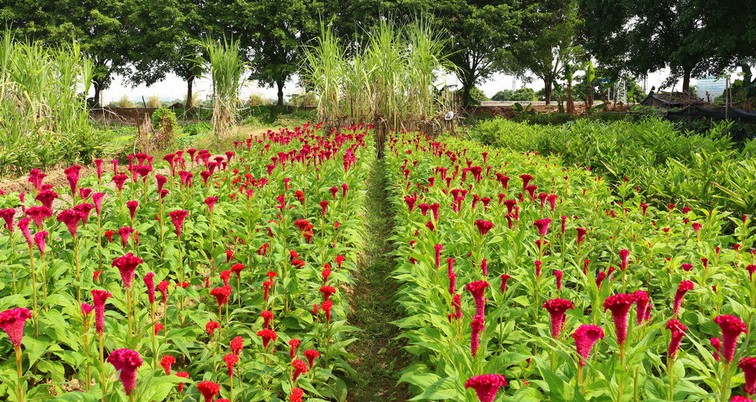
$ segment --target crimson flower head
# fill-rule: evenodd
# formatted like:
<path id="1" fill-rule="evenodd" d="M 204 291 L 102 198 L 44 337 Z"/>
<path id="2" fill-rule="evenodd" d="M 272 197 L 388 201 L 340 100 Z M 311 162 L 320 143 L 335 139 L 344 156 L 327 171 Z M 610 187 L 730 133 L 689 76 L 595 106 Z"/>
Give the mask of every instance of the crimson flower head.
<path id="1" fill-rule="evenodd" d="M 435 255 L 435 264 L 437 269 L 440 268 L 441 264 L 441 252 L 443 249 L 443 245 L 439 244 L 434 245 Z"/>
<path id="2" fill-rule="evenodd" d="M 471 354 L 474 358 L 480 345 L 480 336 L 481 332 L 485 329 L 485 319 L 483 315 L 475 315 L 471 322 Z"/>
<path id="3" fill-rule="evenodd" d="M 163 302 L 165 305 L 167 302 L 167 296 L 168 298 L 167 291 L 169 286 L 169 282 L 165 280 L 162 280 L 157 286 L 157 290 L 160 291 Z"/>
<path id="4" fill-rule="evenodd" d="M 14 230 L 14 218 L 17 211 L 13 208 L 6 208 L 4 209 L 0 209 L 0 217 L 4 220 L 7 231 L 12 233 Z"/>
<path id="5" fill-rule="evenodd" d="M 295 359 L 291 364 L 294 369 L 293 373 L 292 374 L 292 378 L 293 382 L 296 382 L 299 376 L 303 374 L 307 373 L 308 369 L 307 367 L 307 363 L 302 360 L 298 359 Z"/>
<path id="6" fill-rule="evenodd" d="M 601 327 L 595 325 L 583 324 L 574 332 L 572 336 L 575 340 L 577 353 L 581 356 L 579 363 L 581 366 L 585 366 L 585 362 L 590 356 L 591 349 L 598 340 L 604 338 L 604 333 Z"/>
<path id="7" fill-rule="evenodd" d="M 211 290 L 210 294 L 215 297 L 218 304 L 220 306 L 227 304 L 232 291 L 231 287 L 227 285 L 215 288 Z"/>
<path id="8" fill-rule="evenodd" d="M 677 315 L 681 306 L 685 293 L 689 291 L 694 289 L 694 282 L 687 280 L 683 280 L 679 285 L 674 297 L 673 306 L 673 314 Z"/>
<path id="9" fill-rule="evenodd" d="M 243 348 L 243 344 L 244 342 L 242 337 L 240 336 L 236 336 L 236 337 L 232 339 L 230 343 L 230 347 L 233 353 L 239 356 Z"/>
<path id="10" fill-rule="evenodd" d="M 718 324 L 722 332 L 722 355 L 728 363 L 732 362 L 734 356 L 738 338 L 741 333 L 748 333 L 748 329 L 745 323 L 737 317 L 732 315 L 719 315 L 712 320 L 717 324 Z"/>
<path id="11" fill-rule="evenodd" d="M 326 319 L 329 323 L 331 321 L 332 313 L 333 302 L 331 300 L 327 300 L 321 303 L 321 307 L 325 313 L 326 317 Z"/>
<path id="12" fill-rule="evenodd" d="M 555 339 L 559 338 L 566 315 L 565 312 L 570 309 L 574 309 L 574 304 L 568 300 L 560 298 L 555 298 L 545 302 L 542 307 L 546 309 L 549 312 L 551 321 L 551 336 Z"/>
<path id="13" fill-rule="evenodd" d="M 682 339 L 685 334 L 684 331 L 686 331 L 688 328 L 676 319 L 671 319 L 666 323 L 666 328 L 671 331 L 671 337 L 668 349 L 668 359 L 675 359 L 678 350 Z"/>
<path id="14" fill-rule="evenodd" d="M 334 287 L 330 286 L 324 286 L 320 287 L 320 289 L 321 294 L 322 293 L 324 300 L 329 300 L 332 295 L 336 293 L 336 289 Z"/>
<path id="15" fill-rule="evenodd" d="M 239 356 L 233 353 L 227 353 L 223 358 L 224 363 L 226 364 L 228 376 L 233 378 L 234 372 L 234 367 L 239 360 Z"/>
<path id="16" fill-rule="evenodd" d="M 189 215 L 188 211 L 184 210 L 176 210 L 169 212 L 169 215 L 175 228 L 175 232 L 180 238 L 185 218 Z"/>
<path id="17" fill-rule="evenodd" d="M 304 391 L 300 388 L 295 387 L 291 389 L 291 392 L 289 402 L 302 402 L 302 398 L 304 394 Z"/>
<path id="18" fill-rule="evenodd" d="M 534 178 L 532 175 L 526 173 L 526 174 L 519 175 L 523 183 L 523 189 L 525 189 L 528 185 L 530 181 Z"/>
<path id="19" fill-rule="evenodd" d="M 630 307 L 636 302 L 635 298 L 633 294 L 616 294 L 608 297 L 603 304 L 604 310 L 610 310 L 612 314 L 616 332 L 618 344 L 623 345 L 627 336 L 627 318 Z"/>
<path id="20" fill-rule="evenodd" d="M 135 200 L 131 200 L 126 202 L 126 205 L 129 211 L 132 222 L 133 221 L 135 217 L 136 211 L 139 205 L 139 202 Z"/>
<path id="21" fill-rule="evenodd" d="M 98 334 L 104 334 L 104 318 L 105 304 L 108 298 L 112 297 L 111 293 L 107 291 L 98 289 L 94 289 L 91 291 L 95 312 L 95 329 Z"/>
<path id="22" fill-rule="evenodd" d="M 154 304 L 156 299 L 155 291 L 154 276 L 155 276 L 154 272 L 149 272 L 144 276 L 143 280 L 147 288 L 148 294 L 148 299 L 150 304 Z"/>
<path id="23" fill-rule="evenodd" d="M 535 228 L 536 227 L 538 231 L 540 236 L 545 236 L 548 232 L 549 224 L 551 223 L 551 219 L 549 218 L 543 218 L 538 220 L 537 219 L 534 223 Z"/>
<path id="24" fill-rule="evenodd" d="M 730 400 L 729 402 L 753 402 L 753 400 L 747 397 L 741 396 L 733 396 Z"/>
<path id="25" fill-rule="evenodd" d="M 326 214 L 329 203 L 329 201 L 327 200 L 323 200 L 319 202 L 319 204 L 321 207 L 322 211 L 322 215 L 325 216 Z"/>
<path id="26" fill-rule="evenodd" d="M 277 335 L 276 332 L 270 329 L 264 329 L 257 332 L 257 335 L 261 337 L 263 344 L 264 348 L 267 349 L 271 341 L 275 341 L 277 339 Z"/>
<path id="27" fill-rule="evenodd" d="M 579 227 L 577 229 L 577 243 L 580 244 L 585 240 L 585 237 L 587 233 L 587 231 L 585 228 Z"/>
<path id="28" fill-rule="evenodd" d="M 49 218 L 53 215 L 52 211 L 49 207 L 45 206 L 34 206 L 26 209 L 25 214 L 34 221 L 35 225 L 40 229 L 43 225 L 44 220 Z"/>
<path id="29" fill-rule="evenodd" d="M 219 328 L 220 328 L 220 323 L 219 323 L 215 321 L 210 321 L 206 323 L 205 329 L 208 334 L 212 337 L 214 335 L 214 331 Z"/>
<path id="30" fill-rule="evenodd" d="M 289 342 L 290 349 L 289 354 L 291 359 L 294 359 L 296 356 L 296 352 L 301 342 L 298 339 L 292 338 Z"/>
<path id="31" fill-rule="evenodd" d="M 500 279 L 501 277 L 501 292 L 503 293 L 507 291 L 507 283 L 512 277 L 511 275 L 507 274 L 501 274 Z"/>
<path id="32" fill-rule="evenodd" d="M 644 321 L 648 321 L 650 318 L 650 311 L 649 306 L 650 300 L 649 296 L 647 292 L 643 290 L 638 290 L 632 293 L 635 298 L 637 314 L 636 312 L 636 325 L 641 325 Z"/>
<path id="33" fill-rule="evenodd" d="M 111 266 L 118 268 L 123 284 L 126 289 L 130 289 L 132 281 L 134 277 L 134 272 L 136 268 L 139 264 L 143 263 L 143 260 L 130 252 L 125 255 L 114 259 Z"/>
<path id="34" fill-rule="evenodd" d="M 752 395 L 756 392 L 756 357 L 746 357 L 739 360 L 738 367 L 744 372 L 745 380 L 744 389 L 747 394 Z"/>
<path id="35" fill-rule="evenodd" d="M 484 236 L 495 226 L 492 222 L 485 220 L 476 220 L 475 223 L 481 235 Z"/>
<path id="36" fill-rule="evenodd" d="M 210 196 L 212 197 L 207 197 L 204 201 L 208 208 L 210 212 L 213 212 L 215 204 L 217 203 L 218 199 L 218 197 L 214 196 Z"/>
<path id="37" fill-rule="evenodd" d="M 214 397 L 219 393 L 220 389 L 220 384 L 210 381 L 202 381 L 197 384 L 197 388 L 199 392 L 203 395 L 204 402 L 212 402 Z"/>
<path id="38" fill-rule="evenodd" d="M 119 174 L 115 174 L 112 178 L 112 180 L 116 186 L 119 192 L 123 190 L 124 183 L 125 183 L 128 178 L 129 177 L 125 174 L 121 173 Z"/>
<path id="39" fill-rule="evenodd" d="M 79 180 L 80 172 L 82 166 L 75 164 L 63 170 L 69 183 L 72 196 L 75 195 L 77 186 Z"/>
<path id="40" fill-rule="evenodd" d="M 485 289 L 489 287 L 489 283 L 484 280 L 480 280 L 469 283 L 465 287 L 465 289 L 470 292 L 474 299 L 476 306 L 476 315 L 485 315 Z"/>
<path id="41" fill-rule="evenodd" d="M 41 191 L 42 183 L 43 181 L 46 176 L 46 174 L 42 173 L 39 169 L 35 168 L 34 168 L 32 169 L 31 169 L 29 174 L 28 181 L 29 182 L 34 186 L 37 191 Z"/>
<path id="42" fill-rule="evenodd" d="M 33 316 L 27 308 L 14 308 L 0 312 L 0 329 L 6 333 L 14 347 L 20 347 L 22 343 L 24 332 L 25 321 Z"/>
<path id="43" fill-rule="evenodd" d="M 308 361 L 310 369 L 314 368 L 315 361 L 319 356 L 320 358 L 320 354 L 317 350 L 311 349 L 309 349 L 304 351 L 304 355 L 305 357 Z"/>
<path id="44" fill-rule="evenodd" d="M 164 370 L 166 375 L 170 375 L 171 371 L 172 365 L 176 363 L 176 360 L 174 356 L 170 355 L 167 355 L 162 357 L 160 364 L 163 368 Z"/>
<path id="45" fill-rule="evenodd" d="M 75 237 L 76 235 L 79 222 L 83 219 L 83 215 L 81 212 L 74 209 L 68 209 L 62 211 L 58 213 L 57 220 L 64 223 L 68 229 L 71 235 Z"/>
<path id="46" fill-rule="evenodd" d="M 499 389 L 504 386 L 508 385 L 506 378 L 502 375 L 496 374 L 484 374 L 471 377 L 466 381 L 465 386 L 466 389 L 473 388 L 477 395 L 479 402 L 494 402 Z"/>
<path id="47" fill-rule="evenodd" d="M 624 271 L 627 267 L 628 263 L 629 250 L 625 249 L 621 249 L 620 251 L 619 249 L 619 255 L 621 260 L 620 265 L 620 270 Z"/>
<path id="48" fill-rule="evenodd" d="M 126 395 L 130 395 L 132 391 L 136 388 L 136 379 L 137 369 L 141 366 L 143 362 L 138 352 L 136 351 L 124 348 L 115 350 L 108 356 L 107 361 L 112 364 L 119 373 L 119 378 L 124 388 Z"/>
<path id="49" fill-rule="evenodd" d="M 34 235 L 34 241 L 39 250 L 40 254 L 44 255 L 45 251 L 46 243 L 46 239 L 49 233 L 46 231 L 40 231 Z"/>
<path id="50" fill-rule="evenodd" d="M 268 310 L 263 310 L 260 315 L 264 320 L 263 327 L 266 329 L 270 329 L 271 323 L 274 317 L 274 315 L 272 311 Z"/>

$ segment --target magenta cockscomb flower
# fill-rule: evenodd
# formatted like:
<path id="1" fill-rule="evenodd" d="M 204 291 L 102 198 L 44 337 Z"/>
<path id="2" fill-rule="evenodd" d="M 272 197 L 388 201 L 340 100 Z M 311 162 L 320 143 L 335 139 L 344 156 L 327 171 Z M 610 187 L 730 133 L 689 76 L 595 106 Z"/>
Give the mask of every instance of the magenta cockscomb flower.
<path id="1" fill-rule="evenodd" d="M 214 196 L 210 196 L 205 199 L 204 202 L 207 206 L 210 212 L 213 212 L 215 204 L 218 202 L 218 197 Z"/>
<path id="2" fill-rule="evenodd" d="M 331 286 L 321 286 L 320 289 L 320 293 L 322 294 L 324 301 L 326 301 L 330 300 L 331 296 L 336 293 L 337 289 Z"/>
<path id="3" fill-rule="evenodd" d="M 575 230 L 577 230 L 577 243 L 580 244 L 585 240 L 585 237 L 587 233 L 587 231 L 585 228 L 579 227 Z"/>
<path id="4" fill-rule="evenodd" d="M 126 395 L 130 395 L 132 391 L 136 388 L 137 369 L 141 366 L 143 362 L 138 352 L 136 351 L 124 348 L 115 350 L 107 357 L 107 361 L 112 364 L 119 373 L 119 378 L 124 388 Z"/>
<path id="5" fill-rule="evenodd" d="M 289 353 L 290 359 L 295 359 L 297 353 L 297 349 L 301 343 L 301 341 L 297 339 L 293 338 L 289 340 L 289 348 L 290 346 Z"/>
<path id="6" fill-rule="evenodd" d="M 185 219 L 189 215 L 188 211 L 184 210 L 176 210 L 169 212 L 169 215 L 175 228 L 175 233 L 180 237 Z"/>
<path id="7" fill-rule="evenodd" d="M 25 213 L 35 224 L 37 228 L 42 228 L 45 220 L 52 217 L 53 213 L 51 209 L 46 206 L 34 206 L 26 209 Z"/>
<path id="8" fill-rule="evenodd" d="M 583 324 L 574 332 L 572 336 L 575 340 L 577 353 L 581 357 L 578 363 L 582 366 L 585 366 L 585 362 L 589 359 L 591 350 L 594 345 L 599 339 L 603 339 L 605 335 L 603 329 L 599 326 L 587 324 Z"/>
<path id="9" fill-rule="evenodd" d="M 257 334 L 262 340 L 264 348 L 267 349 L 271 341 L 275 341 L 277 339 L 277 335 L 276 332 L 270 329 L 265 329 L 258 331 Z"/>
<path id="10" fill-rule="evenodd" d="M 170 355 L 166 355 L 161 358 L 160 366 L 161 365 L 166 375 L 170 375 L 171 373 L 172 365 L 176 363 L 176 360 L 174 356 Z"/>
<path id="11" fill-rule="evenodd" d="M 500 277 L 501 281 L 500 290 L 502 293 L 506 291 L 508 281 L 511 279 L 511 276 L 505 273 L 503 274 L 501 274 Z"/>
<path id="12" fill-rule="evenodd" d="M 474 299 L 476 307 L 476 315 L 485 316 L 485 306 L 486 302 L 485 295 L 485 289 L 489 287 L 489 283 L 484 280 L 480 280 L 469 283 L 465 287 L 466 290 L 471 293 L 471 294 Z"/>
<path id="13" fill-rule="evenodd" d="M 752 395 L 756 392 L 756 357 L 746 357 L 739 360 L 738 367 L 744 372 L 745 380 L 744 389 L 747 394 Z"/>
<path id="14" fill-rule="evenodd" d="M 3 330 L 8 336 L 14 347 L 20 347 L 23 341 L 24 327 L 27 319 L 32 317 L 30 310 L 23 308 L 14 308 L 0 312 L 0 330 Z"/>
<path id="15" fill-rule="evenodd" d="M 14 229 L 14 220 L 16 212 L 15 208 L 6 208 L 4 209 L 0 209 L 0 218 L 3 219 L 6 228 L 8 232 L 13 233 Z"/>
<path id="16" fill-rule="evenodd" d="M 148 295 L 148 299 L 150 304 L 154 304 L 156 300 L 155 285 L 154 280 L 155 272 L 149 272 L 144 276 L 143 280 L 147 289 Z"/>
<path id="17" fill-rule="evenodd" d="M 649 306 L 650 300 L 649 296 L 647 292 L 643 290 L 638 290 L 632 293 L 635 298 L 636 308 L 636 325 L 641 325 L 644 321 L 648 321 L 650 318 L 650 311 Z"/>
<path id="18" fill-rule="evenodd" d="M 126 202 L 126 207 L 128 208 L 130 215 L 130 217 L 132 221 L 135 219 L 136 211 L 137 210 L 139 206 L 139 202 L 135 200 L 131 200 Z"/>
<path id="19" fill-rule="evenodd" d="M 108 298 L 112 297 L 112 294 L 110 292 L 103 290 L 95 289 L 91 291 L 95 312 L 95 329 L 98 334 L 104 334 L 104 317 L 105 305 Z"/>
<path id="20" fill-rule="evenodd" d="M 41 232 L 37 232 L 34 236 L 34 241 L 41 255 L 45 255 L 46 241 L 47 237 L 49 233 L 46 231 L 39 231 Z"/>
<path id="21" fill-rule="evenodd" d="M 620 251 L 619 249 L 619 255 L 621 260 L 619 266 L 620 270 L 624 271 L 627 268 L 628 264 L 629 250 L 625 249 L 621 249 Z"/>
<path id="22" fill-rule="evenodd" d="M 36 168 L 34 168 L 29 171 L 28 181 L 34 186 L 37 191 L 40 191 L 42 187 L 42 183 L 46 175 Z"/>
<path id="23" fill-rule="evenodd" d="M 732 315 L 719 315 L 712 320 L 717 324 L 718 324 L 722 332 L 722 357 L 729 363 L 731 363 L 734 357 L 738 338 L 741 333 L 748 333 L 748 329 L 745 323 L 737 317 Z"/>
<path id="24" fill-rule="evenodd" d="M 203 396 L 205 402 L 212 402 L 214 397 L 219 393 L 220 389 L 220 384 L 210 381 L 202 381 L 197 384 L 197 389 Z"/>
<path id="25" fill-rule="evenodd" d="M 549 226 L 551 222 L 551 218 L 545 218 L 534 221 L 534 224 L 540 236 L 546 236 L 548 232 Z"/>
<path id="26" fill-rule="evenodd" d="M 68 209 L 62 211 L 58 213 L 57 220 L 64 223 L 72 236 L 74 237 L 76 236 L 79 222 L 83 219 L 83 214 L 75 209 Z"/>
<path id="27" fill-rule="evenodd" d="M 479 402 L 494 402 L 500 388 L 508 385 L 506 378 L 502 375 L 496 374 L 484 374 L 471 377 L 466 381 L 465 386 L 466 389 L 472 388 L 476 392 Z"/>
<path id="28" fill-rule="evenodd" d="M 694 289 L 694 282 L 687 280 L 683 280 L 679 285 L 674 297 L 673 306 L 673 314 L 676 315 L 678 314 L 685 294 L 689 291 Z"/>
<path id="29" fill-rule="evenodd" d="M 545 302 L 542 307 L 546 309 L 550 314 L 551 328 L 551 336 L 555 339 L 559 339 L 566 316 L 565 312 L 570 309 L 574 309 L 574 304 L 568 300 L 560 298 L 555 298 Z"/>
<path id="30" fill-rule="evenodd" d="M 616 331 L 617 341 L 620 346 L 624 344 L 627 336 L 627 318 L 630 307 L 635 303 L 635 297 L 631 294 L 616 294 L 608 297 L 603 304 L 604 310 L 609 310 L 611 311 Z"/>
<path id="31" fill-rule="evenodd" d="M 75 164 L 64 170 L 72 195 L 76 195 L 76 192 L 82 166 Z"/>
<path id="32" fill-rule="evenodd" d="M 478 229 L 479 233 L 483 236 L 485 236 L 494 226 L 495 225 L 491 222 L 486 220 L 477 220 L 476 219 L 475 224 Z"/>
<path id="33" fill-rule="evenodd" d="M 666 325 L 666 329 L 670 330 L 671 334 L 670 342 L 668 348 L 668 359 L 675 359 L 678 350 L 682 339 L 685 334 L 684 331 L 686 331 L 688 328 L 676 319 L 670 319 Z"/>
<path id="34" fill-rule="evenodd" d="M 439 244 L 434 245 L 435 255 L 435 265 L 438 270 L 441 266 L 441 252 L 443 249 L 443 245 Z"/>
<path id="35" fill-rule="evenodd" d="M 480 345 L 480 336 L 481 332 L 485 329 L 485 319 L 483 315 L 475 315 L 471 322 L 471 354 L 474 358 Z"/>
<path id="36" fill-rule="evenodd" d="M 729 402 L 754 402 L 753 400 L 747 397 L 741 396 L 733 396 L 730 400 Z"/>
<path id="37" fill-rule="evenodd" d="M 563 272 L 560 270 L 554 270 L 553 273 L 556 280 L 556 286 L 558 291 L 561 291 L 562 287 L 563 276 Z"/>
<path id="38" fill-rule="evenodd" d="M 134 272 L 136 268 L 139 264 L 143 263 L 142 259 L 130 252 L 125 255 L 120 257 L 115 258 L 112 263 L 112 266 L 118 268 L 123 284 L 126 289 L 130 289 L 134 276 Z"/>

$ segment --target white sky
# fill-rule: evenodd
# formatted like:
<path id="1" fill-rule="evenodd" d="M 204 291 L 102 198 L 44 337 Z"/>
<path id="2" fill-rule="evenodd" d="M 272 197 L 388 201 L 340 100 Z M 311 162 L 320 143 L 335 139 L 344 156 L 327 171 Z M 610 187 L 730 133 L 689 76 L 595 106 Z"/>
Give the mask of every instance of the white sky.
<path id="1" fill-rule="evenodd" d="M 186 95 L 186 82 L 174 75 L 170 75 L 166 79 L 151 86 L 141 85 L 133 88 L 124 83 L 123 77 L 116 77 L 110 87 L 102 92 L 104 104 L 120 100 L 124 95 L 133 102 L 140 102 L 143 96 L 146 102 L 151 96 L 156 96 L 162 99 L 172 99 L 183 100 Z M 478 86 L 489 97 L 504 89 L 515 89 L 523 86 L 522 81 L 506 74 L 496 74 L 489 80 Z M 276 99 L 276 88 L 259 88 L 255 82 L 247 82 L 241 93 L 241 98 L 245 99 L 251 94 L 257 94 L 271 100 Z M 199 94 L 201 100 L 211 95 L 211 84 L 209 79 L 204 79 L 195 80 L 193 91 Z M 651 86 L 659 87 L 660 83 L 668 76 L 668 71 L 663 70 L 649 74 L 646 91 L 650 90 Z M 290 95 L 302 91 L 296 84 L 296 80 L 290 80 L 285 87 L 284 92 L 285 100 Z M 544 87 L 541 80 L 535 80 L 526 86 L 538 90 Z M 452 78 L 447 78 L 449 84 L 455 84 L 456 80 Z M 690 83 L 695 86 L 695 79 Z"/>

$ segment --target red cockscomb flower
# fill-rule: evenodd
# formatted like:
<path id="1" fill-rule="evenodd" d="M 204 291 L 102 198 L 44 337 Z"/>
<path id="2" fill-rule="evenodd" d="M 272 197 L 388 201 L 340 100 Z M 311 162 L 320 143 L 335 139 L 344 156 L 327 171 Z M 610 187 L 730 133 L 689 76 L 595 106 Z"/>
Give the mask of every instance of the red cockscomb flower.
<path id="1" fill-rule="evenodd" d="M 294 370 L 293 369 L 292 378 L 293 382 L 297 383 L 296 382 L 299 376 L 303 374 L 306 374 L 308 370 L 307 365 L 307 363 L 299 359 L 295 359 L 291 364 Z"/>
<path id="2" fill-rule="evenodd" d="M 219 393 L 220 389 L 220 384 L 210 381 L 202 381 L 197 384 L 197 389 L 203 396 L 205 402 L 212 402 L 214 397 Z"/>
<path id="3" fill-rule="evenodd" d="M 304 394 L 304 391 L 300 388 L 296 388 L 296 387 L 291 389 L 291 392 L 289 402 L 302 402 L 302 398 Z"/>
<path id="4" fill-rule="evenodd" d="M 494 402 L 495 399 L 498 392 L 501 387 L 508 385 L 506 378 L 502 375 L 496 374 L 484 374 L 472 377 L 467 380 L 465 384 L 465 389 L 473 388 L 478 398 L 479 402 Z"/>
<path id="5" fill-rule="evenodd" d="M 14 308 L 0 312 L 0 329 L 6 333 L 14 347 L 20 347 L 23 340 L 25 321 L 33 316 L 27 308 Z"/>
<path id="6" fill-rule="evenodd" d="M 220 328 L 220 323 L 215 321 L 210 321 L 208 322 L 207 322 L 205 327 L 206 333 L 212 337 L 214 335 L 214 331 L 219 328 Z"/>
<path id="7" fill-rule="evenodd" d="M 620 270 L 624 271 L 627 267 L 628 264 L 629 250 L 625 249 L 621 249 L 620 251 L 619 249 L 619 254 L 621 261 L 619 266 Z"/>
<path id="8" fill-rule="evenodd" d="M 118 268 L 123 284 L 126 289 L 130 289 L 132 281 L 134 277 L 134 272 L 136 268 L 139 264 L 143 263 L 143 260 L 130 252 L 125 255 L 114 259 L 111 266 Z"/>
<path id="9" fill-rule="evenodd" d="M 717 324 L 718 324 L 722 332 L 722 355 L 728 363 L 732 362 L 735 352 L 738 338 L 741 333 L 749 333 L 745 323 L 737 317 L 732 315 L 719 315 L 712 320 Z"/>
<path id="10" fill-rule="evenodd" d="M 64 223 L 73 237 L 75 237 L 77 233 L 78 223 L 83 219 L 83 214 L 75 209 L 68 209 L 62 211 L 58 213 L 57 220 Z"/>
<path id="11" fill-rule="evenodd" d="M 210 212 L 213 212 L 215 204 L 217 203 L 218 199 L 218 197 L 214 196 L 210 196 L 212 197 L 207 197 L 204 201 L 208 208 Z"/>
<path id="12" fill-rule="evenodd" d="M 481 235 L 484 236 L 495 226 L 492 222 L 484 220 L 476 220 L 475 223 Z"/>
<path id="13" fill-rule="evenodd" d="M 228 303 L 228 300 L 232 292 L 232 288 L 226 285 L 225 286 L 213 288 L 210 293 L 210 294 L 216 298 L 217 303 L 219 307 Z"/>
<path id="14" fill-rule="evenodd" d="M 156 300 L 155 287 L 154 280 L 155 272 L 149 272 L 144 276 L 143 280 L 147 288 L 148 294 L 148 299 L 150 304 L 154 304 Z"/>
<path id="15" fill-rule="evenodd" d="M 175 228 L 175 233 L 180 237 L 185 219 L 189 215 L 188 211 L 184 210 L 176 210 L 169 212 L 169 215 Z"/>
<path id="16" fill-rule="evenodd" d="M 39 229 L 43 226 L 44 220 L 49 218 L 53 216 L 52 210 L 46 206 L 34 206 L 26 209 L 25 212 L 26 216 L 33 220 L 35 224 Z"/>
<path id="17" fill-rule="evenodd" d="M 135 218 L 136 211 L 139 205 L 139 202 L 135 200 L 131 200 L 126 202 L 126 205 L 129 211 L 132 222 Z"/>
<path id="18" fill-rule="evenodd" d="M 577 353 L 582 358 L 578 361 L 581 366 L 585 366 L 585 362 L 590 356 L 591 349 L 597 341 L 605 336 L 602 328 L 595 325 L 583 324 L 574 332 L 572 336 L 575 340 Z"/>
<path id="19" fill-rule="evenodd" d="M 233 353 L 237 355 L 240 355 L 242 351 L 244 342 L 242 337 L 241 336 L 237 336 L 232 339 L 230 343 L 230 347 Z"/>
<path id="20" fill-rule="evenodd" d="M 677 315 L 681 306 L 685 293 L 689 291 L 694 289 L 694 282 L 687 280 L 683 280 L 679 285 L 674 297 L 673 306 L 673 314 Z"/>
<path id="21" fill-rule="evenodd" d="M 226 365 L 227 369 L 227 373 L 229 377 L 233 377 L 234 373 L 234 366 L 238 363 L 239 359 L 238 355 L 232 353 L 231 353 L 224 355 L 223 360 Z"/>
<path id="22" fill-rule="evenodd" d="M 136 388 L 136 381 L 137 369 L 141 366 L 143 362 L 138 352 L 136 351 L 124 348 L 115 350 L 107 357 L 107 361 L 112 364 L 119 373 L 119 378 L 124 388 L 126 395 L 130 395 L 132 391 Z"/>
<path id="23" fill-rule="evenodd" d="M 668 359 L 675 359 L 678 350 L 682 339 L 685 334 L 684 331 L 686 331 L 688 328 L 677 320 L 675 319 L 671 319 L 666 323 L 666 328 L 671 331 L 671 335 L 670 342 L 668 348 Z"/>
<path id="24" fill-rule="evenodd" d="M 320 286 L 320 291 L 324 299 L 325 300 L 329 300 L 332 295 L 336 293 L 336 289 L 334 287 L 330 286 Z"/>
<path id="25" fill-rule="evenodd" d="M 319 356 L 320 358 L 320 353 L 316 350 L 312 349 L 308 349 L 304 351 L 304 355 L 307 360 L 309 364 L 310 369 L 314 368 L 315 361 Z"/>
<path id="26" fill-rule="evenodd" d="M 245 265 L 240 263 L 235 263 L 237 264 L 233 264 L 230 269 L 232 273 L 234 273 L 238 279 L 241 275 L 241 271 L 245 268 Z"/>
<path id="27" fill-rule="evenodd" d="M 267 349 L 271 341 L 275 341 L 277 339 L 277 335 L 276 332 L 270 329 L 264 329 L 257 332 L 257 335 L 261 337 L 263 344 L 264 348 Z"/>
<path id="28" fill-rule="evenodd" d="M 485 316 L 485 289 L 489 287 L 489 283 L 484 280 L 480 280 L 469 283 L 465 287 L 465 289 L 470 292 L 474 299 L 476 307 L 476 315 Z"/>
<path id="29" fill-rule="evenodd" d="M 289 355 L 292 360 L 296 357 L 297 348 L 298 348 L 301 342 L 297 339 L 293 338 L 289 340 L 289 348 L 290 346 Z"/>
<path id="30" fill-rule="evenodd" d="M 574 304 L 568 300 L 560 298 L 555 298 L 545 302 L 542 307 L 546 309 L 550 313 L 551 327 L 551 336 L 555 339 L 559 338 L 566 315 L 565 312 L 570 309 L 574 309 Z"/>
<path id="31" fill-rule="evenodd" d="M 111 293 L 107 291 L 98 289 L 91 290 L 95 312 L 95 325 L 96 332 L 100 335 L 104 333 L 104 318 L 105 304 L 108 298 L 112 297 Z"/>
<path id="32" fill-rule="evenodd" d="M 542 218 L 544 219 L 535 220 L 534 225 L 537 229 L 540 236 L 545 236 L 548 232 L 549 224 L 551 223 L 551 219 L 549 218 Z"/>
<path id="33" fill-rule="evenodd" d="M 631 294 L 616 294 L 608 297 L 603 304 L 604 310 L 609 310 L 611 311 L 615 327 L 618 345 L 624 345 L 627 335 L 627 318 L 630 307 L 635 303 L 635 297 Z"/>
<path id="34" fill-rule="evenodd" d="M 485 328 L 485 319 L 483 315 L 475 315 L 471 322 L 471 354 L 474 358 L 480 345 L 480 334 Z"/>
<path id="35" fill-rule="evenodd" d="M 162 357 L 160 364 L 163 368 L 164 370 L 166 375 L 170 375 L 171 371 L 172 365 L 176 363 L 176 360 L 174 356 L 170 355 L 167 355 Z"/>
<path id="36" fill-rule="evenodd" d="M 744 372 L 745 380 L 744 389 L 747 394 L 752 395 L 756 392 L 756 357 L 746 357 L 739 360 L 738 367 Z"/>

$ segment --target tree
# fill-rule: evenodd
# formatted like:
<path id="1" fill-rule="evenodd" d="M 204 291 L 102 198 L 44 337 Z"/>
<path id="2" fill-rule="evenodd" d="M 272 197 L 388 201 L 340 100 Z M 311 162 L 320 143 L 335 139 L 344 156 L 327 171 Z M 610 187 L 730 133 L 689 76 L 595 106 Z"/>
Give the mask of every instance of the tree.
<path id="1" fill-rule="evenodd" d="M 435 15 L 438 22 L 444 30 L 450 34 L 449 43 L 449 60 L 457 67 L 455 72 L 462 85 L 461 101 L 463 106 L 469 106 L 472 100 L 471 92 L 475 85 L 487 79 L 495 72 L 504 70 L 511 57 L 512 43 L 519 40 L 523 10 L 512 1 L 476 1 L 443 0 L 432 3 L 430 11 Z"/>
<path id="2" fill-rule="evenodd" d="M 622 0 L 607 6 L 606 2 L 599 0 L 579 0 L 581 13 L 586 23 L 584 33 L 587 48 L 602 63 L 614 69 L 616 73 L 625 72 L 641 75 L 667 67 L 671 68 L 673 77 L 682 77 L 682 91 L 690 91 L 690 78 L 707 74 L 716 74 L 735 64 L 739 60 L 756 52 L 756 36 L 752 27 L 756 20 L 754 8 L 745 7 L 738 1 L 711 2 L 702 0 L 675 0 L 662 2 L 650 0 Z"/>
<path id="3" fill-rule="evenodd" d="M 522 88 L 515 90 L 503 90 L 496 93 L 490 100 L 497 101 L 532 101 L 536 99 L 536 94 L 534 90 L 530 88 Z"/>
<path id="4" fill-rule="evenodd" d="M 514 46 L 515 71 L 518 75 L 522 76 L 529 72 L 543 81 L 544 87 L 545 101 L 547 105 L 551 102 L 553 85 L 557 79 L 563 75 L 566 64 L 575 62 L 583 53 L 582 49 L 577 44 L 577 29 L 580 24 L 576 1 L 572 0 L 561 1 L 557 0 L 546 0 L 531 4 L 531 8 L 523 25 L 526 33 L 521 41 Z"/>

